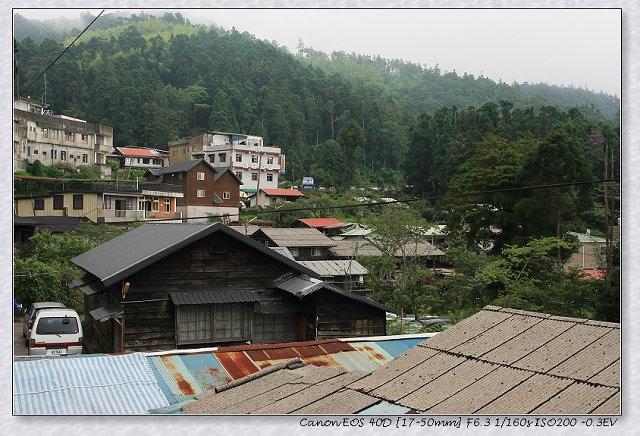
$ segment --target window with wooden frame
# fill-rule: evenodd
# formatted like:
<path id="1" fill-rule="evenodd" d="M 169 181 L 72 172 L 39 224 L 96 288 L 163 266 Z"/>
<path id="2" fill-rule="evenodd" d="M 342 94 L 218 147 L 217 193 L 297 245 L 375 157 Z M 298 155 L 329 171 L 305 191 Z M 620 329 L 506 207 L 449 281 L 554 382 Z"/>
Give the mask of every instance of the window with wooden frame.
<path id="1" fill-rule="evenodd" d="M 205 197 L 205 190 L 197 190 L 197 197 L 201 198 L 204 197 Z"/>
<path id="2" fill-rule="evenodd" d="M 73 197 L 73 209 L 76 210 L 82 210 L 83 208 L 83 194 L 74 194 Z"/>
<path id="3" fill-rule="evenodd" d="M 53 210 L 62 210 L 64 206 L 64 196 L 62 195 L 53 195 Z"/>
<path id="4" fill-rule="evenodd" d="M 177 306 L 176 323 L 176 338 L 178 344 L 185 344 L 251 340 L 253 303 L 232 303 L 230 304 L 207 304 L 181 305 Z"/>
<path id="5" fill-rule="evenodd" d="M 205 180 L 205 173 L 203 172 L 197 172 L 197 180 Z"/>
<path id="6" fill-rule="evenodd" d="M 317 247 L 312 247 L 311 250 L 311 256 L 316 257 L 317 257 L 321 256 L 322 252 L 321 248 Z"/>
<path id="7" fill-rule="evenodd" d="M 170 198 L 164 198 L 164 212 L 167 213 L 171 212 L 171 202 Z"/>
<path id="8" fill-rule="evenodd" d="M 159 198 L 157 197 L 153 197 L 152 202 L 152 211 L 156 212 L 159 211 Z"/>
<path id="9" fill-rule="evenodd" d="M 226 200 L 227 200 L 231 198 L 230 192 L 225 192 L 227 191 L 223 192 L 223 199 Z"/>
<path id="10" fill-rule="evenodd" d="M 357 336 L 371 336 L 384 335 L 384 323 L 382 318 L 370 318 L 368 319 L 356 319 L 351 321 L 352 326 Z"/>
<path id="11" fill-rule="evenodd" d="M 34 199 L 34 210 L 44 210 L 44 199 L 40 198 L 41 199 Z"/>

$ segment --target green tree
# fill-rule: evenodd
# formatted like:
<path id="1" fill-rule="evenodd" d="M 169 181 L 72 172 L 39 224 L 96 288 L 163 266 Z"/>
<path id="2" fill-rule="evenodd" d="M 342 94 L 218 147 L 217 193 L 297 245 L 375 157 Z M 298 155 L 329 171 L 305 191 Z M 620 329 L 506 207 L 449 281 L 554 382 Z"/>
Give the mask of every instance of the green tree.
<path id="1" fill-rule="evenodd" d="M 354 119 L 350 119 L 349 123 L 338 132 L 338 142 L 343 149 L 344 163 L 344 180 L 347 187 L 351 187 L 358 178 L 358 167 L 359 157 L 364 147 L 366 140 L 363 130 Z"/>

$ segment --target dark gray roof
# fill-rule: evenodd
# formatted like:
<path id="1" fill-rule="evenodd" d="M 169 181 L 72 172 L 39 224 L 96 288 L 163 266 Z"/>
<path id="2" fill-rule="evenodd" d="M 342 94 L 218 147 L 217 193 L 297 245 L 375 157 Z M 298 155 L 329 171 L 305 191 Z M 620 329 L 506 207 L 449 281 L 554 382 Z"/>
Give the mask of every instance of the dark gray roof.
<path id="1" fill-rule="evenodd" d="M 93 310 L 88 313 L 95 319 L 99 321 L 105 321 L 116 316 L 121 313 L 123 309 L 119 303 L 113 303 Z"/>
<path id="2" fill-rule="evenodd" d="M 86 222 L 87 223 L 92 222 L 86 217 L 56 216 L 45 216 L 23 217 L 13 216 L 14 227 L 15 226 L 31 227 L 39 231 L 48 230 L 54 233 L 59 233 L 76 230 L 79 224 Z"/>
<path id="3" fill-rule="evenodd" d="M 146 224 L 128 232 L 78 256 L 71 259 L 72 262 L 98 278 L 105 287 L 117 282 L 196 241 L 217 232 L 221 232 L 270 257 L 286 265 L 294 270 L 314 277 L 318 277 L 316 273 L 305 267 L 285 257 L 257 242 L 233 230 L 221 223 L 163 223 L 161 224 Z"/>
<path id="4" fill-rule="evenodd" d="M 352 275 L 367 275 L 368 272 L 361 264 L 354 260 L 339 260 L 331 259 L 333 260 L 309 261 L 297 261 L 300 263 L 318 273 L 322 277 L 342 277 Z"/>
<path id="5" fill-rule="evenodd" d="M 319 290 L 324 289 L 368 305 L 381 310 L 392 313 L 399 314 L 399 311 L 370 299 L 345 290 L 339 287 L 309 276 L 301 275 L 293 276 L 287 275 L 273 282 L 277 288 L 286 291 L 301 299 Z"/>
<path id="6" fill-rule="evenodd" d="M 170 292 L 169 294 L 172 301 L 175 305 L 215 304 L 241 303 L 248 302 L 256 302 L 261 301 L 259 294 L 253 290 L 238 290 L 226 291 L 204 291 L 182 292 Z"/>
<path id="7" fill-rule="evenodd" d="M 174 173 L 187 172 L 201 162 L 209 166 L 215 173 L 219 172 L 209 163 L 203 159 L 197 159 L 193 160 L 177 162 L 173 164 L 168 167 L 163 168 L 159 168 L 159 174 L 167 174 Z"/>

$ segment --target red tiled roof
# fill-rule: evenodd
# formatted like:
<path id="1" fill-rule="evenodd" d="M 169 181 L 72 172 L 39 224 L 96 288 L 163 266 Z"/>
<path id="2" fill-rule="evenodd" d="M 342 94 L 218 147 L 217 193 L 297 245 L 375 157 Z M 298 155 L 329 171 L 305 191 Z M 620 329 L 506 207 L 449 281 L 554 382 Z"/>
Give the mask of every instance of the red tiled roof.
<path id="1" fill-rule="evenodd" d="M 261 189 L 266 195 L 271 196 L 298 196 L 300 197 L 305 195 L 296 189 Z"/>
<path id="2" fill-rule="evenodd" d="M 118 151 L 119 149 L 124 155 L 129 156 L 152 157 L 159 157 L 151 151 L 146 149 L 142 149 L 123 147 L 118 147 Z"/>
<path id="3" fill-rule="evenodd" d="M 333 218 L 312 218 L 308 219 L 299 219 L 299 221 L 310 227 L 316 228 L 321 227 L 325 227 L 336 224 L 341 224 L 342 222 L 337 219 Z"/>

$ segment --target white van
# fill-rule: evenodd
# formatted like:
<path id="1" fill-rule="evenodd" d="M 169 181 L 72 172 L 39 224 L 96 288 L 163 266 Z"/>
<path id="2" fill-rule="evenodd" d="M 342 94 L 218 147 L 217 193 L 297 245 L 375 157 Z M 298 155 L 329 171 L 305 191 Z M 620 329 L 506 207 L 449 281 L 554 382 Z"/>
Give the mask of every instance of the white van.
<path id="1" fill-rule="evenodd" d="M 42 309 L 37 312 L 31 331 L 28 352 L 29 355 L 45 356 L 52 356 L 76 354 L 81 354 L 83 347 L 83 334 L 81 322 L 77 313 L 73 309 L 60 308 Z"/>

